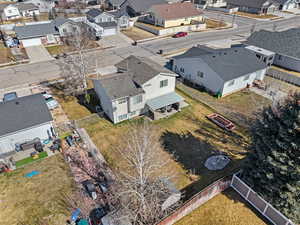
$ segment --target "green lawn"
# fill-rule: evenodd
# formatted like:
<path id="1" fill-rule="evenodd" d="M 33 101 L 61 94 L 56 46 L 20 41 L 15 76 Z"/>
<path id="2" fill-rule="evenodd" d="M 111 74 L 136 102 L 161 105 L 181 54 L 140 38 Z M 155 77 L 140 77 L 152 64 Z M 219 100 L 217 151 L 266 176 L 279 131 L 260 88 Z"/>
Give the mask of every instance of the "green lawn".
<path id="1" fill-rule="evenodd" d="M 46 47 L 46 48 L 51 55 L 56 55 L 60 54 L 64 52 L 64 49 L 62 45 L 53 45 L 55 46 L 50 46 Z"/>
<path id="2" fill-rule="evenodd" d="M 31 157 L 26 158 L 18 161 L 16 163 L 16 167 L 18 168 L 25 165 L 33 162 L 44 158 L 48 156 L 47 152 L 42 152 L 38 154 L 39 156 L 38 158 L 34 159 Z"/>

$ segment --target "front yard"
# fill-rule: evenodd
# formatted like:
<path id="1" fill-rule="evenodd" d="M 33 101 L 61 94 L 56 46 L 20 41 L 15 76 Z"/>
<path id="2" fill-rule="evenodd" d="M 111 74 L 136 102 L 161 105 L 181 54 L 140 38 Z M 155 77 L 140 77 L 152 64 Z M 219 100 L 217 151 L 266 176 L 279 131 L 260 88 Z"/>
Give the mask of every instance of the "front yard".
<path id="1" fill-rule="evenodd" d="M 54 56 L 57 55 L 64 53 L 68 53 L 76 51 L 76 49 L 71 46 L 65 45 L 53 45 L 49 46 L 46 46 L 46 48 L 50 54 Z M 86 45 L 86 50 L 91 49 L 98 48 L 99 46 L 95 41 L 91 41 L 87 47 Z"/>
<path id="2" fill-rule="evenodd" d="M 52 225 L 63 225 L 69 217 L 68 213 L 64 204 L 64 197 L 72 192 L 73 188 L 73 179 L 70 173 L 68 165 L 65 164 L 64 160 L 60 154 L 56 155 L 31 164 L 27 166 L 5 174 L 0 175 L 0 218 L 1 224 L 18 225 L 24 224 L 29 225 L 38 225 L 41 220 L 46 221 Z M 25 174 L 34 170 L 38 170 L 41 173 L 31 178 L 24 177 Z"/>
<path id="3" fill-rule="evenodd" d="M 3 64 L 8 63 L 14 61 L 14 58 L 11 52 L 11 49 L 4 46 L 4 45 L 1 41 L 0 44 L 0 64 Z"/>
<path id="4" fill-rule="evenodd" d="M 256 14 L 252 13 L 240 12 L 237 12 L 233 13 L 233 14 L 244 17 L 248 17 L 258 19 L 278 19 L 281 17 L 271 14 Z"/>
<path id="5" fill-rule="evenodd" d="M 255 211 L 239 196 L 239 194 L 232 189 L 229 189 L 210 200 L 176 223 L 174 225 L 267 225 L 264 221 L 256 215 Z"/>
<path id="6" fill-rule="evenodd" d="M 128 29 L 122 31 L 122 33 L 130 38 L 135 41 L 141 40 L 149 38 L 155 37 L 157 36 L 151 33 L 141 29 L 137 27 L 132 27 Z"/>

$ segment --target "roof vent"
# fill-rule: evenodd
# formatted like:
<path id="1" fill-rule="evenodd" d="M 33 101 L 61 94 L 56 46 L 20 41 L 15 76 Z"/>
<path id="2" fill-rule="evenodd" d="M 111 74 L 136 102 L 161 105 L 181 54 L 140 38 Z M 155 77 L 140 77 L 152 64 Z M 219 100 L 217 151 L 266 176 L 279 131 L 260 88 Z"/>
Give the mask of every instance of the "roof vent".
<path id="1" fill-rule="evenodd" d="M 19 102 L 17 101 L 14 103 L 17 105 L 19 105 Z"/>
<path id="2" fill-rule="evenodd" d="M 227 55 L 226 51 L 225 53 L 224 51 L 224 55 Z"/>

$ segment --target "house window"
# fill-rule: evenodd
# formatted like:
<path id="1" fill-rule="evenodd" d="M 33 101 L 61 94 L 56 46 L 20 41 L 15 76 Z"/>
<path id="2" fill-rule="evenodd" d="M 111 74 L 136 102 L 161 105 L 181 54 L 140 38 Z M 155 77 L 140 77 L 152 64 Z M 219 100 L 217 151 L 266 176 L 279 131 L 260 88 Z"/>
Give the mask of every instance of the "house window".
<path id="1" fill-rule="evenodd" d="M 244 77 L 244 81 L 245 81 L 249 80 L 250 76 L 251 75 L 248 75 Z"/>
<path id="2" fill-rule="evenodd" d="M 133 104 L 138 104 L 142 102 L 143 100 L 143 96 L 141 95 L 137 95 L 139 96 L 135 96 L 131 99 L 133 99 Z"/>
<path id="3" fill-rule="evenodd" d="M 180 72 L 184 73 L 185 72 L 184 68 L 181 67 L 180 70 Z"/>
<path id="4" fill-rule="evenodd" d="M 235 82 L 235 80 L 232 80 L 232 82 L 231 80 L 229 84 L 228 82 L 228 86 L 233 86 Z"/>
<path id="5" fill-rule="evenodd" d="M 121 115 L 118 117 L 119 121 L 127 119 L 128 114 L 127 116 L 127 114 L 122 114 L 124 115 Z"/>
<path id="6" fill-rule="evenodd" d="M 119 99 L 118 104 L 123 104 L 127 102 L 127 99 L 125 98 L 120 100 Z"/>
<path id="7" fill-rule="evenodd" d="M 160 88 L 162 88 L 168 86 L 168 79 L 160 81 Z"/>
<path id="8" fill-rule="evenodd" d="M 259 59 L 261 59 L 261 55 L 257 54 L 256 53 L 256 57 Z"/>
<path id="9" fill-rule="evenodd" d="M 136 111 L 134 111 L 129 114 L 131 116 L 132 116 L 136 115 Z"/>
<path id="10" fill-rule="evenodd" d="M 204 77 L 204 73 L 200 71 L 198 71 L 197 74 L 198 77 L 203 78 Z"/>
<path id="11" fill-rule="evenodd" d="M 278 60 L 282 60 L 282 56 L 280 54 L 278 57 Z"/>

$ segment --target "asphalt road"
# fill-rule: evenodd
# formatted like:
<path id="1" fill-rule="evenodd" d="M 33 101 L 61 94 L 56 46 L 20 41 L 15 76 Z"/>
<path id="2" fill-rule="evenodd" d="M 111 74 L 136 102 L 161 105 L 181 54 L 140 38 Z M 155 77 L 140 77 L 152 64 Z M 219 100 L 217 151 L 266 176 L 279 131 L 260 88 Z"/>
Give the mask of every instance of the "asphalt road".
<path id="1" fill-rule="evenodd" d="M 93 72 L 97 58 L 97 63 L 99 68 L 112 65 L 132 54 L 142 56 L 149 57 L 162 64 L 167 60 L 157 55 L 157 53 L 161 48 L 165 52 L 170 52 L 191 47 L 198 44 L 201 44 L 217 40 L 232 39 L 237 39 L 245 35 L 249 35 L 251 30 L 268 29 L 273 30 L 275 25 L 276 30 L 286 29 L 300 26 L 300 16 L 299 16 L 288 19 L 263 22 L 245 18 L 236 17 L 235 22 L 239 25 L 238 28 L 225 30 L 206 32 L 195 32 L 183 38 L 174 39 L 174 38 L 159 39 L 144 43 L 137 46 L 130 46 L 105 50 L 87 54 L 87 58 L 91 68 L 90 72 Z M 19 65 L 6 68 L 0 68 L 0 89 L 12 90 L 20 86 L 58 78 L 61 76 L 62 66 L 59 60 L 52 60 L 52 61 L 29 64 Z M 228 22 L 232 20 L 232 16 L 222 14 L 223 19 Z M 211 18 L 218 17 L 218 14 L 211 12 L 206 12 Z"/>

